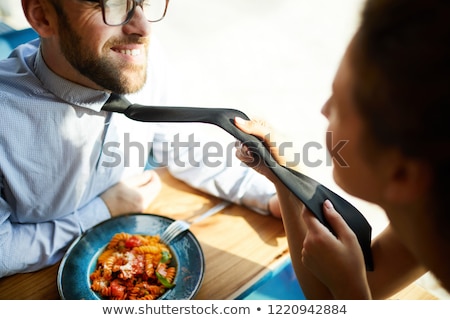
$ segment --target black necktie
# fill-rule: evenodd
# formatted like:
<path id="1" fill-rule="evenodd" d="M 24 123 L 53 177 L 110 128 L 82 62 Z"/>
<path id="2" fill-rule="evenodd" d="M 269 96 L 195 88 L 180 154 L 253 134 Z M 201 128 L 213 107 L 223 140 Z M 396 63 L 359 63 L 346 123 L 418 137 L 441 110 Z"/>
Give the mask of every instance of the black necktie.
<path id="1" fill-rule="evenodd" d="M 254 136 L 244 133 L 234 125 L 234 118 L 238 116 L 244 119 L 250 120 L 243 112 L 233 109 L 214 108 L 170 107 L 147 106 L 136 104 L 132 104 L 122 96 L 112 93 L 102 110 L 122 113 L 134 120 L 148 122 L 199 122 L 217 125 L 248 146 L 251 151 L 257 153 L 266 163 L 274 173 L 303 204 L 326 226 L 332 231 L 329 225 L 324 218 L 322 210 L 323 203 L 326 199 L 330 200 L 357 237 L 363 253 L 367 270 L 373 271 L 373 261 L 371 251 L 371 227 L 365 218 L 357 209 L 344 199 L 318 182 L 307 176 L 289 168 L 279 165 L 272 157 L 262 142 Z"/>

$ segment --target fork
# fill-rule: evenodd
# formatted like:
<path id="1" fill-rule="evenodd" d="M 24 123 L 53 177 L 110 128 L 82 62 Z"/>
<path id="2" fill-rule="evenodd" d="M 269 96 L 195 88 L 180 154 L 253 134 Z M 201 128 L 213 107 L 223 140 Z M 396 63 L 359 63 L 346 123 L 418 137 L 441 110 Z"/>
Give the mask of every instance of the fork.
<path id="1" fill-rule="evenodd" d="M 187 231 L 192 224 L 199 222 L 208 217 L 220 211 L 225 208 L 232 203 L 228 201 L 224 200 L 219 203 L 202 214 L 193 220 L 192 221 L 184 220 L 177 220 L 171 223 L 166 229 L 160 237 L 160 241 L 166 244 L 170 243 L 173 239 L 183 232 Z"/>

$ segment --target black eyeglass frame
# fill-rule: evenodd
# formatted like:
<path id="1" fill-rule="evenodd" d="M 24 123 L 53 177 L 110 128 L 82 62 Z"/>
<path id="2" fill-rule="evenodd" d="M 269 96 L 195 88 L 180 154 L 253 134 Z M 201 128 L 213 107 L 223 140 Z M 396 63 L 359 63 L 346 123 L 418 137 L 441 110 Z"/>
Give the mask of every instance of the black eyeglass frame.
<path id="1" fill-rule="evenodd" d="M 104 23 L 109 26 L 119 26 L 127 24 L 132 18 L 134 14 L 137 5 L 140 5 L 142 9 L 142 5 L 145 0 L 133 0 L 133 5 L 132 9 L 128 12 L 126 19 L 122 23 L 116 24 L 111 24 L 107 22 L 104 1 L 106 0 L 85 0 L 88 1 L 93 2 L 97 2 L 100 4 L 102 11 L 102 15 Z M 162 20 L 165 16 L 168 8 L 169 0 L 165 0 L 165 8 L 161 18 L 160 18 L 156 20 L 147 20 L 150 22 L 158 22 Z"/>

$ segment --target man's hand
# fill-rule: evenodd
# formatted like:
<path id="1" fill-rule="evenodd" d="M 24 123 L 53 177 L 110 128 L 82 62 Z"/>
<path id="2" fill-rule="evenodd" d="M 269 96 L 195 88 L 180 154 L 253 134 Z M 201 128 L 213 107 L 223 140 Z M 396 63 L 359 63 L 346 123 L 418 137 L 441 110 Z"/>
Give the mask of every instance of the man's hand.
<path id="1" fill-rule="evenodd" d="M 161 182 L 157 173 L 152 170 L 146 170 L 141 174 L 124 180 L 113 186 L 102 194 L 101 197 L 108 208 L 112 217 L 129 213 L 138 212 L 143 212 L 150 204 L 161 190 Z"/>
<path id="2" fill-rule="evenodd" d="M 269 211 L 271 215 L 277 218 L 281 218 L 281 209 L 278 197 L 276 196 L 278 195 L 274 195 L 274 196 L 270 198 L 269 203 Z"/>

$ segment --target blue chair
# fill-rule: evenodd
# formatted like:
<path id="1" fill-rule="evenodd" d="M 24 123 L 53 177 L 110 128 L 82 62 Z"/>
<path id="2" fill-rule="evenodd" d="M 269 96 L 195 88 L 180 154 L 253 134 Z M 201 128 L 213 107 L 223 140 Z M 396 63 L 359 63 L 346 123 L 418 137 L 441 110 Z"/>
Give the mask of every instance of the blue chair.
<path id="1" fill-rule="evenodd" d="M 270 271 L 258 281 L 236 298 L 236 300 L 307 300 L 297 280 L 290 257 L 289 257 L 274 270 Z"/>
<path id="2" fill-rule="evenodd" d="M 38 34 L 31 28 L 27 28 L 22 30 L 15 30 L 3 23 L 0 23 L 0 60 L 8 57 L 12 50 L 19 45 L 29 41 L 37 38 Z"/>

